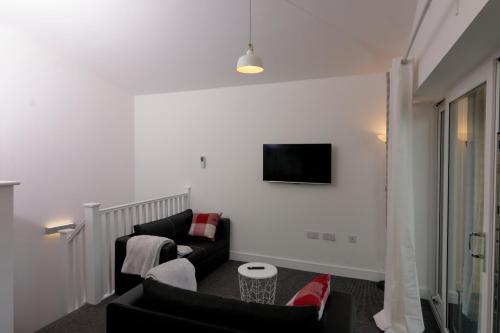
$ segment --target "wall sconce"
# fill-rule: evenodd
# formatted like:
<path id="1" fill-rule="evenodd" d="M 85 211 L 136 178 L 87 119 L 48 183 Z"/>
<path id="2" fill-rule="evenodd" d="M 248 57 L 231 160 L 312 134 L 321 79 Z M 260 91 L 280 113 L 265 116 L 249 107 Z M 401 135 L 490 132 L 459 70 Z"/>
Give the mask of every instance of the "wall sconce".
<path id="1" fill-rule="evenodd" d="M 377 136 L 378 140 L 384 143 L 388 142 L 387 141 L 387 135 L 385 134 L 377 134 Z"/>
<path id="2" fill-rule="evenodd" d="M 45 226 L 45 234 L 49 235 L 57 233 L 62 230 L 67 229 L 73 229 L 77 226 L 71 221 L 62 221 L 64 222 L 56 223 L 51 223 Z"/>
<path id="3" fill-rule="evenodd" d="M 460 100 L 459 100 L 457 104 L 457 110 L 458 108 L 457 117 L 457 138 L 458 140 L 464 142 L 467 146 L 468 138 L 468 102 L 468 98 L 464 98 Z"/>
<path id="4" fill-rule="evenodd" d="M 458 125 L 457 134 L 457 139 L 467 144 L 468 140 L 468 126 L 467 115 L 460 117 Z"/>

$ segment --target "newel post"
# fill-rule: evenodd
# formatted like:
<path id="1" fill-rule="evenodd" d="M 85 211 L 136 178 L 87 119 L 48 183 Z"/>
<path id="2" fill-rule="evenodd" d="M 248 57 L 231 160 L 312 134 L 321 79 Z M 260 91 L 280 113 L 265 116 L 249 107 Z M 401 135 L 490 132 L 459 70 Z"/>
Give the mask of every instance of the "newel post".
<path id="1" fill-rule="evenodd" d="M 190 185 L 186 185 L 184 188 L 186 196 L 186 207 L 183 209 L 187 209 L 191 208 L 191 187 Z"/>
<path id="2" fill-rule="evenodd" d="M 99 208 L 100 210 L 101 203 L 88 203 L 83 205 L 84 207 L 85 233 L 85 253 L 86 275 L 86 299 L 87 303 L 94 305 L 98 304 L 102 299 L 103 295 L 102 276 L 101 233 Z"/>

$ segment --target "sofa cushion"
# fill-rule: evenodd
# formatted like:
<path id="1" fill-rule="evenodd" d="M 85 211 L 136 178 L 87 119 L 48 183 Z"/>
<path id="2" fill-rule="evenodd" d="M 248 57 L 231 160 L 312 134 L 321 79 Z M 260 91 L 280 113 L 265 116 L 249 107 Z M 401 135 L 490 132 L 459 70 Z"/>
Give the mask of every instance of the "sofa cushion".
<path id="1" fill-rule="evenodd" d="M 172 222 L 175 228 L 176 234 L 177 239 L 181 239 L 187 236 L 190 229 L 193 217 L 193 213 L 191 209 L 189 209 L 179 213 L 171 216 L 167 218 L 168 220 Z"/>
<path id="2" fill-rule="evenodd" d="M 207 257 L 208 253 L 204 248 L 195 246 L 191 246 L 193 252 L 192 252 L 184 257 L 185 258 L 189 260 L 195 266 L 202 261 Z"/>
<path id="3" fill-rule="evenodd" d="M 139 235 L 150 235 L 164 237 L 169 238 L 175 241 L 176 235 L 174 224 L 166 218 L 155 221 L 151 222 L 134 226 L 134 232 Z"/>
<path id="4" fill-rule="evenodd" d="M 200 237 L 206 238 L 213 241 L 215 238 L 218 223 L 220 218 L 222 214 L 220 213 L 194 213 L 193 216 L 192 223 L 188 234 L 191 236 Z"/>
<path id="5" fill-rule="evenodd" d="M 330 294 L 330 274 L 319 274 L 308 283 L 292 297 L 292 299 L 286 305 L 293 306 L 315 306 L 318 310 L 318 318 L 321 319 L 326 302 Z"/>
<path id="6" fill-rule="evenodd" d="M 205 249 L 209 255 L 214 252 L 220 250 L 224 249 L 226 247 L 228 240 L 224 239 L 218 239 L 213 242 L 209 241 L 206 239 L 194 237 L 188 237 L 184 239 L 184 241 L 180 244 L 182 245 L 186 245 L 191 247 L 192 248 L 194 247 L 201 248 Z"/>
<path id="7" fill-rule="evenodd" d="M 313 332 L 318 329 L 317 310 L 313 307 L 292 307 L 243 302 L 238 300 L 189 291 L 162 284 L 156 281 L 148 279 L 143 282 L 144 296 L 142 305 L 148 309 L 169 314 L 231 328 L 244 328 L 248 330 L 266 332 L 274 331 L 279 332 L 287 331 L 300 332 Z"/>

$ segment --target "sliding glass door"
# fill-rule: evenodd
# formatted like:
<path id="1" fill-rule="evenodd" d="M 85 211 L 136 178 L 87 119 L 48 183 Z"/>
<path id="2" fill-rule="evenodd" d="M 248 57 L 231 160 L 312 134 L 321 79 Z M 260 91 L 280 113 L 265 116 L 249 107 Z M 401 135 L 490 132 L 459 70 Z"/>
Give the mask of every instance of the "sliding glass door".
<path id="1" fill-rule="evenodd" d="M 497 87 L 496 96 L 496 108 L 497 122 L 496 129 L 497 133 L 496 148 L 496 191 L 495 196 L 496 200 L 495 207 L 495 228 L 494 269 L 494 274 L 493 278 L 494 284 L 493 317 L 493 333 L 500 333 L 500 317 L 499 313 L 500 289 L 500 58 L 497 61 L 496 89 Z"/>
<path id="2" fill-rule="evenodd" d="M 482 290 L 481 273 L 484 267 L 484 257 L 485 237 L 483 231 L 484 211 L 485 111 L 485 85 L 482 85 L 449 104 L 448 187 L 446 275 L 447 329 L 453 333 L 475 333 L 481 331 L 480 322 Z"/>
<path id="3" fill-rule="evenodd" d="M 447 185 L 445 174 L 447 159 L 446 160 L 447 133 L 445 105 L 444 101 L 435 106 L 438 113 L 438 170 L 437 193 L 438 196 L 436 236 L 436 257 L 435 270 L 436 268 L 434 295 L 432 298 L 432 306 L 438 322 L 442 325 L 446 315 L 446 303 L 444 290 L 446 285 L 444 278 L 446 274 L 444 262 L 446 250 L 446 214 L 446 183 Z"/>

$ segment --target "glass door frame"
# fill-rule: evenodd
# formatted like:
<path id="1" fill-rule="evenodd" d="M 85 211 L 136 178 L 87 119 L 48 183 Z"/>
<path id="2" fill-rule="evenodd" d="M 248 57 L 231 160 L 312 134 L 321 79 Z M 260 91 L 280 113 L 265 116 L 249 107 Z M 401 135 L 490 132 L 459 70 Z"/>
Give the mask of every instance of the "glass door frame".
<path id="1" fill-rule="evenodd" d="M 448 169 L 449 123 L 448 104 L 446 100 L 442 100 L 441 102 L 435 105 L 437 116 L 437 137 L 438 141 L 437 148 L 437 176 L 436 189 L 438 204 L 437 202 L 436 221 L 436 241 L 435 279 L 431 307 L 437 320 L 438 324 L 443 332 L 447 332 L 446 328 L 447 318 L 446 303 L 447 305 L 447 282 L 446 275 L 447 265 L 445 264 L 447 256 L 447 225 L 448 203 Z"/>
<path id="2" fill-rule="evenodd" d="M 493 247 L 493 270 L 491 275 L 493 280 L 493 298 L 491 302 L 492 314 L 492 331 L 495 333 L 500 333 L 500 311 L 499 307 L 500 297 L 500 199 L 499 195 L 500 191 L 500 180 L 497 175 L 500 175 L 500 58 L 497 58 L 495 64 L 496 70 L 494 84 L 495 82 L 495 100 L 494 105 L 496 117 L 495 126 L 495 130 L 496 134 L 494 159 L 496 172 L 493 176 L 494 178 L 495 189 L 493 194 L 495 199 L 493 208 L 494 210 L 495 226 L 494 233 L 495 241 Z"/>
<path id="3" fill-rule="evenodd" d="M 443 93 L 442 97 L 447 101 L 444 106 L 445 111 L 445 140 L 448 140 L 449 114 L 449 101 L 453 101 L 479 85 L 486 83 L 486 96 L 485 171 L 484 219 L 483 230 L 486 235 L 485 244 L 485 265 L 482 276 L 482 284 L 484 288 L 484 296 L 481 302 L 481 323 L 482 333 L 500 333 L 500 276 L 497 290 L 495 290 L 495 263 L 497 258 L 500 267 L 500 249 L 496 250 L 496 241 L 495 237 L 497 223 L 500 228 L 500 214 L 497 214 L 497 206 L 500 202 L 496 195 L 496 186 L 500 186 L 500 181 L 496 176 L 496 167 L 500 160 L 500 138 L 497 139 L 497 135 L 500 131 L 500 57 L 500 51 L 493 56 L 486 60 L 467 75 L 454 84 L 447 92 Z M 447 220 L 448 154 L 448 141 L 446 141 L 443 174 L 444 179 L 442 183 L 445 191 L 442 214 L 444 231 L 448 232 Z M 439 302 L 431 302 L 431 308 L 436 317 L 440 322 L 441 331 L 445 333 L 449 331 L 443 327 L 447 326 L 446 307 L 440 306 Z M 435 284 L 432 288 L 433 295 L 437 295 L 438 275 L 436 269 L 440 269 L 436 260 Z M 498 317 L 494 316 L 494 293 L 498 294 Z M 447 240 L 445 235 L 443 245 L 446 249 L 442 253 L 447 256 Z M 443 291 L 442 303 L 446 304 L 447 293 Z M 494 331 L 494 320 L 498 320 L 498 331 Z M 440 169 L 436 169 L 436 180 Z M 436 232 L 440 221 L 436 221 Z M 436 145 L 441 144 L 436 139 Z M 446 274 L 443 274 L 443 279 L 446 279 Z M 436 123 L 440 119 L 436 116 Z M 436 209 L 436 215 L 440 213 Z M 435 155 L 438 159 L 440 155 Z M 438 196 L 435 196 L 437 202 Z"/>
<path id="4" fill-rule="evenodd" d="M 491 82 L 488 80 L 481 80 L 475 85 L 464 85 L 471 88 L 452 96 L 446 106 L 448 131 L 447 154 L 447 161 L 446 172 L 447 176 L 446 215 L 447 215 L 446 224 L 447 244 L 449 236 L 449 229 L 450 203 L 449 198 L 451 153 L 450 155 L 451 137 L 451 105 L 456 101 L 472 93 L 480 88 L 484 89 L 484 159 L 483 194 L 484 198 L 483 203 L 483 214 L 482 229 L 475 230 L 473 233 L 478 235 L 482 240 L 483 250 L 475 254 L 482 254 L 481 263 L 480 275 L 481 283 L 480 302 L 479 304 L 480 314 L 477 319 L 478 333 L 482 333 L 491 332 L 491 321 L 487 320 L 491 309 L 489 305 L 491 298 L 491 290 L 489 286 L 488 269 L 489 258 L 492 252 L 488 250 L 488 245 L 490 230 L 489 208 L 488 201 L 490 197 L 488 196 L 489 190 L 487 186 L 490 157 L 488 154 L 488 145 L 490 134 L 488 128 L 488 98 L 491 99 L 490 90 Z M 450 313 L 450 309 L 447 302 L 445 305 L 446 319 L 444 332 L 450 332 L 448 328 Z M 448 267 L 447 266 L 445 276 L 446 298 L 453 299 L 453 295 L 450 294 L 448 282 Z M 474 256 L 470 249 L 470 236 L 473 234 L 469 234 L 469 250 L 468 255 Z M 449 247 L 446 252 L 448 266 Z"/>
<path id="5" fill-rule="evenodd" d="M 500 129 L 500 121 L 497 125 L 496 119 L 500 118 L 499 106 L 494 102 L 496 97 L 497 75 L 497 59 L 493 68 L 493 61 L 490 66 L 484 66 L 465 79 L 461 83 L 445 96 L 445 100 L 437 111 L 436 122 L 439 126 L 439 112 L 444 112 L 444 148 L 443 168 L 441 176 L 443 179 L 437 181 L 436 191 L 440 190 L 437 186 L 442 186 L 443 198 L 441 209 L 436 208 L 437 219 L 441 213 L 443 233 L 442 244 L 438 245 L 439 239 L 436 235 L 436 246 L 441 246 L 443 257 L 443 264 L 447 260 L 448 209 L 449 147 L 449 114 L 450 102 L 455 100 L 477 87 L 486 83 L 485 167 L 485 184 L 494 180 L 493 176 L 496 171 L 496 151 L 497 145 L 496 134 Z M 483 229 L 486 236 L 484 253 L 485 257 L 482 279 L 482 283 L 484 296 L 481 301 L 481 332 L 493 333 L 493 311 L 494 249 L 494 240 L 495 218 L 496 207 L 493 194 L 495 186 L 489 186 L 485 191 L 484 201 L 485 201 Z M 431 306 L 442 332 L 449 333 L 446 327 L 448 322 L 447 296 L 447 264 L 439 267 L 439 260 L 435 261 L 435 282 Z M 437 162 L 436 179 L 440 177 L 440 166 Z M 442 296 L 438 297 L 438 286 L 441 282 Z M 498 84 L 500 89 L 500 63 L 498 69 Z M 442 270 L 441 281 L 438 281 L 438 270 Z M 438 236 L 439 220 L 436 220 L 436 234 Z M 440 146 L 439 132 L 435 143 Z M 438 162 L 440 152 L 438 147 L 436 157 Z M 436 198 L 439 207 L 439 194 Z M 498 98 L 500 104 L 500 94 Z"/>

